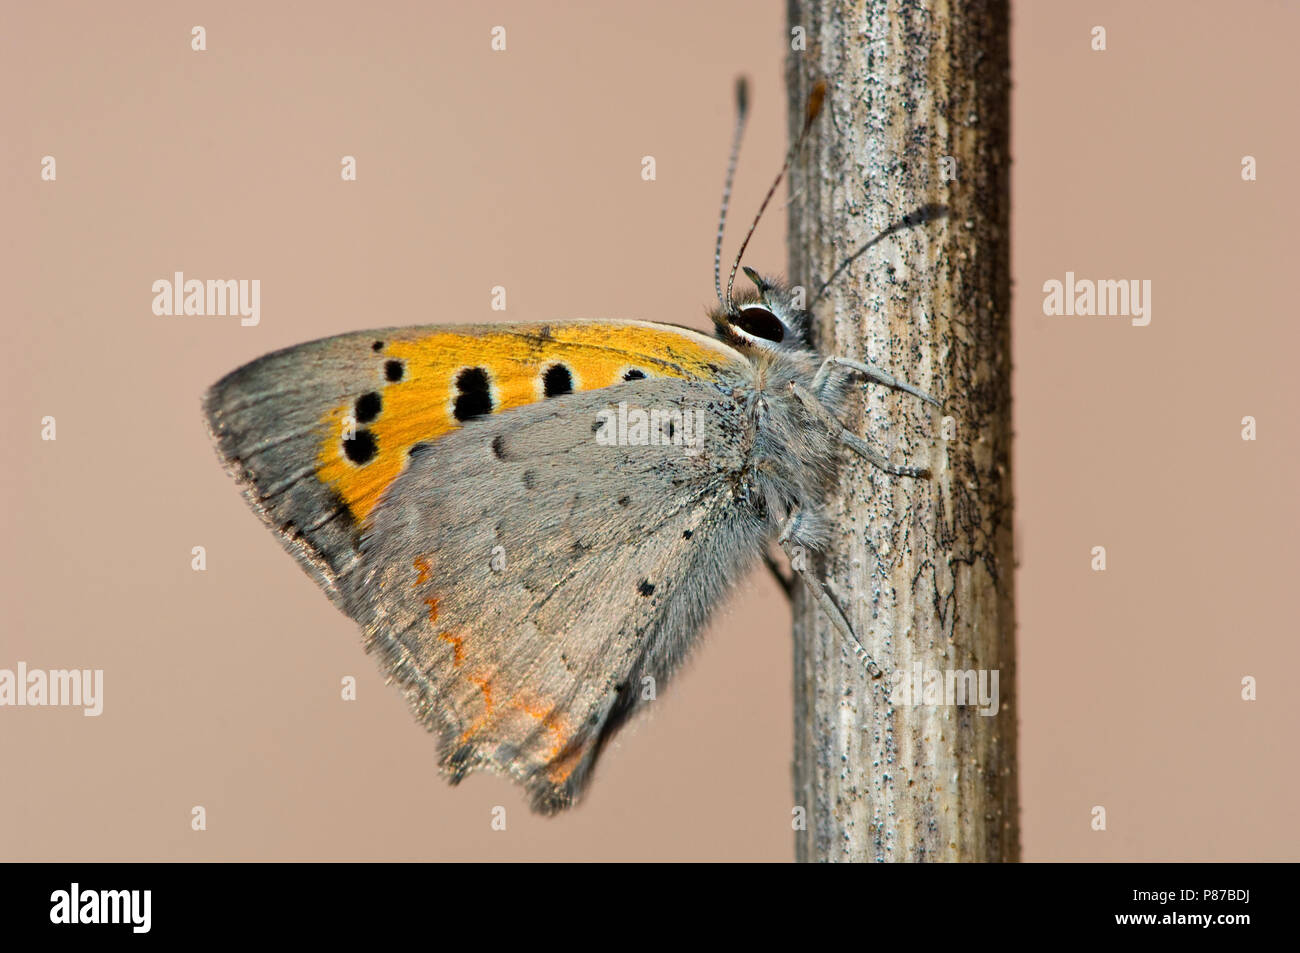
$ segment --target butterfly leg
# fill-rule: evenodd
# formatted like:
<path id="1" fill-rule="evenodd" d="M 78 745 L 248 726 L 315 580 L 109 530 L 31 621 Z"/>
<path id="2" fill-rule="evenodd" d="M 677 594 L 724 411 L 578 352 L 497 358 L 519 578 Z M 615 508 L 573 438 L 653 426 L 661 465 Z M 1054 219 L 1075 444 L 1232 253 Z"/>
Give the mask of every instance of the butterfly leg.
<path id="1" fill-rule="evenodd" d="M 791 382 L 790 386 L 791 392 L 804 408 L 826 426 L 832 435 L 851 450 L 884 472 L 900 476 L 921 477 L 929 475 L 929 468 L 890 464 L 884 457 L 877 453 L 861 438 L 847 430 L 839 420 L 811 393 L 796 382 Z"/>
<path id="2" fill-rule="evenodd" d="M 769 552 L 765 549 L 763 555 L 764 562 L 786 595 L 787 599 L 793 599 L 795 582 L 793 578 L 785 574 Z"/>
<path id="3" fill-rule="evenodd" d="M 844 369 L 861 375 L 871 382 L 908 393 L 937 407 L 942 406 L 938 400 L 915 387 L 894 377 L 885 371 L 875 366 L 843 357 L 832 356 L 826 358 L 813 381 L 813 394 L 821 397 L 830 381 L 832 372 L 837 369 Z"/>
<path id="4" fill-rule="evenodd" d="M 796 540 L 801 519 L 796 510 L 784 521 L 778 541 L 790 562 L 792 569 L 803 581 L 810 594 L 832 623 L 853 653 L 863 661 L 868 672 L 874 680 L 880 678 L 884 674 L 857 637 L 847 619 L 823 582 L 807 564 L 808 550 Z"/>

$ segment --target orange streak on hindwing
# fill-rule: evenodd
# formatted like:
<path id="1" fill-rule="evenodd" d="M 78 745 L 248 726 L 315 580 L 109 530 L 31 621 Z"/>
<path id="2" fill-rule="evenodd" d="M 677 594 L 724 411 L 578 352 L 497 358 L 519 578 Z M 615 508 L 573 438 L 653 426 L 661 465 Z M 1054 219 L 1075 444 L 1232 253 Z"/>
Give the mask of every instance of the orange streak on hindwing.
<path id="1" fill-rule="evenodd" d="M 464 638 L 449 632 L 439 634 L 438 638 L 442 641 L 449 643 L 452 647 L 453 651 L 453 666 L 458 668 L 464 663 Z"/>
<path id="2" fill-rule="evenodd" d="M 563 716 L 547 703 L 535 701 L 520 695 L 513 700 L 514 707 L 543 724 L 551 737 L 551 745 L 545 756 L 546 760 L 551 761 L 562 751 L 570 733 L 563 726 Z"/>

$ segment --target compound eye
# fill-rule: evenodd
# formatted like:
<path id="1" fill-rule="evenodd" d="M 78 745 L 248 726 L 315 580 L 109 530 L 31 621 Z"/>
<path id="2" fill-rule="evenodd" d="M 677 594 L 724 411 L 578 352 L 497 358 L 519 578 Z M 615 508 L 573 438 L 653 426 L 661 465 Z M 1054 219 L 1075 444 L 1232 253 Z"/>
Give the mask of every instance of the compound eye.
<path id="1" fill-rule="evenodd" d="M 755 338 L 776 343 L 782 342 L 785 335 L 785 327 L 775 314 L 766 308 L 757 306 L 743 307 L 730 322 L 736 328 Z"/>

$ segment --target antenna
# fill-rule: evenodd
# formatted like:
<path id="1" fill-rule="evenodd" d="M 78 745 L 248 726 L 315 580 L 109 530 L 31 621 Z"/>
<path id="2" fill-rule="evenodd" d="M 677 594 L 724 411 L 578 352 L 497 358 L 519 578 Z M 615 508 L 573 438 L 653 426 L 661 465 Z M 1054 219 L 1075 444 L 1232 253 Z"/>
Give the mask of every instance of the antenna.
<path id="1" fill-rule="evenodd" d="M 729 276 L 725 301 L 721 299 L 729 314 L 734 314 L 736 310 L 732 296 L 734 280 L 745 250 L 761 218 L 775 191 L 806 139 L 813 123 L 820 112 L 825 98 L 826 84 L 824 80 L 818 80 L 814 85 L 808 99 L 805 122 L 801 133 L 789 152 L 781 169 L 770 187 L 750 228 L 743 241 Z"/>
<path id="2" fill-rule="evenodd" d="M 714 258 L 715 290 L 720 303 L 725 303 L 722 297 L 720 278 L 720 265 L 724 231 L 740 146 L 747 119 L 748 107 L 748 88 L 747 79 L 742 75 L 736 80 L 736 119 L 721 205 L 720 217 L 717 233 Z"/>

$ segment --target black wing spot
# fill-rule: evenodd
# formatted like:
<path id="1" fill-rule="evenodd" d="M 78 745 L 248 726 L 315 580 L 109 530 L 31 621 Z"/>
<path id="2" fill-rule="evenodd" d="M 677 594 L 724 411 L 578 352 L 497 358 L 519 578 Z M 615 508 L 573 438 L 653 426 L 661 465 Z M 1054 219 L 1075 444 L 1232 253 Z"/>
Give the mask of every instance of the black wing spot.
<path id="1" fill-rule="evenodd" d="M 468 771 L 475 752 L 473 745 L 469 744 L 463 744 L 448 758 L 447 765 L 450 772 L 452 783 L 459 783 Z"/>
<path id="2" fill-rule="evenodd" d="M 544 395 L 549 398 L 571 393 L 573 389 L 573 381 L 570 369 L 565 364 L 555 364 L 546 369 L 543 375 L 543 383 Z"/>
<path id="3" fill-rule="evenodd" d="M 493 404 L 488 376 L 486 370 L 480 367 L 471 367 L 460 371 L 456 378 L 455 385 L 459 393 L 454 402 L 453 416 L 461 422 L 493 412 Z"/>
<path id="4" fill-rule="evenodd" d="M 397 382 L 403 380 L 405 372 L 404 362 L 399 360 L 388 360 L 385 364 L 385 376 L 388 381 L 393 382 Z"/>
<path id="5" fill-rule="evenodd" d="M 370 392 L 358 399 L 355 406 L 355 415 L 358 423 L 370 423 L 378 417 L 382 408 L 382 400 L 379 394 L 375 392 Z"/>
<path id="6" fill-rule="evenodd" d="M 372 351 L 378 352 L 382 350 L 384 345 L 384 341 L 375 341 L 372 345 Z"/>
<path id="7" fill-rule="evenodd" d="M 330 489 L 330 499 L 332 511 L 336 512 L 345 524 L 349 527 L 355 524 L 355 518 L 350 508 L 341 495 L 337 490 Z"/>
<path id="8" fill-rule="evenodd" d="M 618 505 L 625 507 L 629 506 L 631 501 L 630 496 L 624 495 L 617 500 Z"/>
<path id="9" fill-rule="evenodd" d="M 655 586 L 647 580 L 642 580 L 638 586 L 638 592 L 643 596 L 647 597 L 653 594 L 655 590 Z"/>
<path id="10" fill-rule="evenodd" d="M 536 474 L 531 470 L 526 470 L 522 475 L 521 480 L 524 487 L 529 490 L 535 489 L 537 485 Z"/>
<path id="11" fill-rule="evenodd" d="M 646 378 L 646 373 L 638 368 L 633 368 L 626 371 L 623 376 L 623 380 L 626 381 L 638 380 Z"/>
<path id="12" fill-rule="evenodd" d="M 684 539 L 690 539 L 693 535 L 693 531 L 688 529 L 683 532 L 682 537 Z"/>
<path id="13" fill-rule="evenodd" d="M 504 441 L 502 436 L 498 435 L 493 438 L 491 444 L 491 448 L 494 455 L 497 459 L 505 459 Z"/>
<path id="14" fill-rule="evenodd" d="M 343 440 L 343 450 L 348 459 L 355 464 L 363 465 L 371 461 L 377 454 L 378 450 L 376 441 L 370 430 L 362 429 L 357 431 L 352 438 Z"/>

